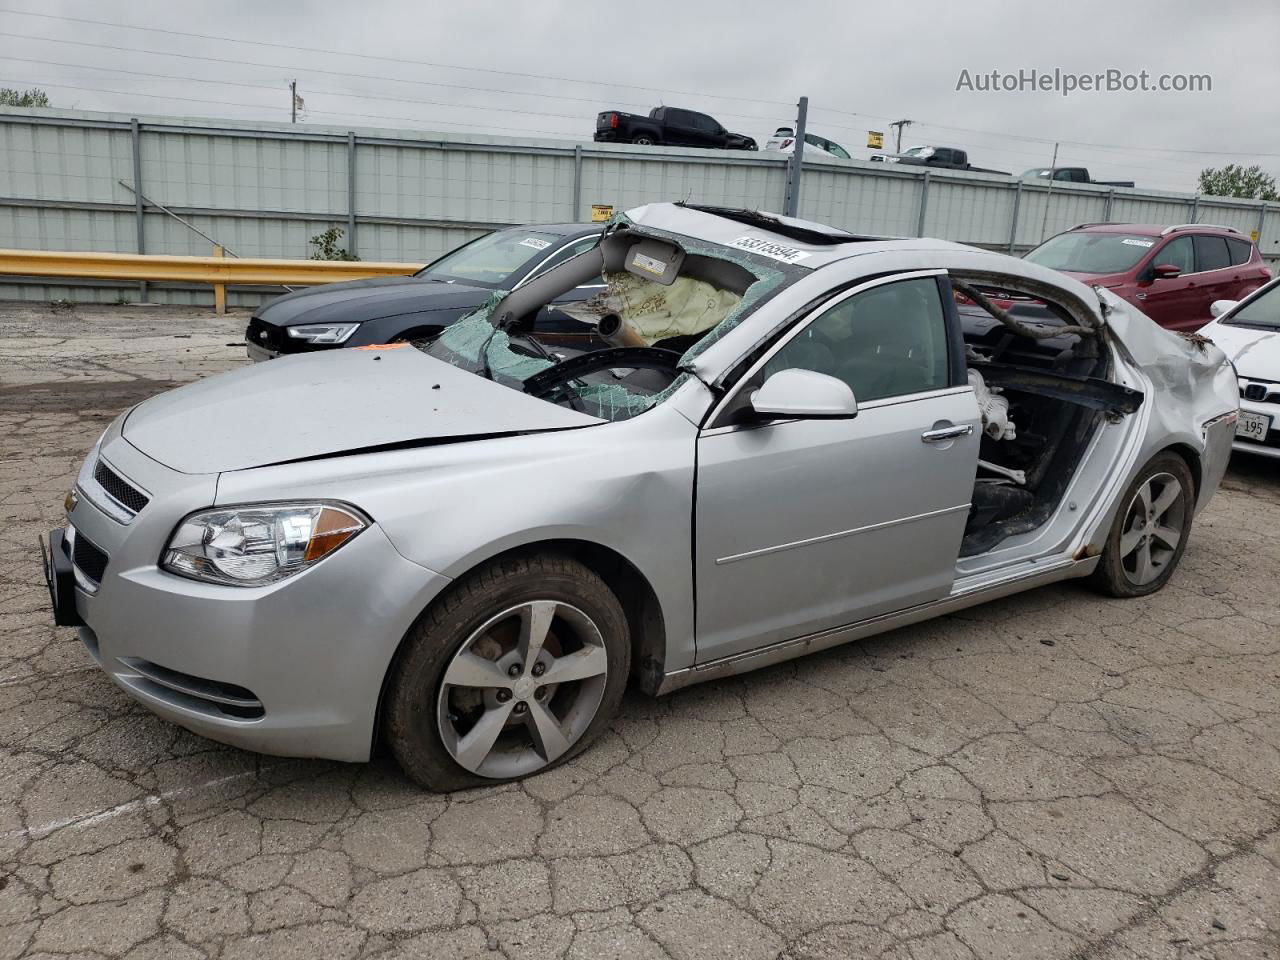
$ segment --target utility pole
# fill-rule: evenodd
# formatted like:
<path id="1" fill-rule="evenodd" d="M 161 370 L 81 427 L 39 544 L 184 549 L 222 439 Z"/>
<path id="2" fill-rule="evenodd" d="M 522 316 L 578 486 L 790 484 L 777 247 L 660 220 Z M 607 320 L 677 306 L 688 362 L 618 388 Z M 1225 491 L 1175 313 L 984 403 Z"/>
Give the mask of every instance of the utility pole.
<path id="1" fill-rule="evenodd" d="M 895 129 L 895 153 L 901 153 L 902 132 L 905 127 L 912 125 L 914 121 L 907 119 L 901 119 L 891 123 L 890 126 Z"/>
<path id="2" fill-rule="evenodd" d="M 808 99 L 806 95 L 799 98 L 794 150 L 789 163 L 786 197 L 784 207 L 785 216 L 796 217 L 798 209 L 800 192 L 803 156 L 805 142 Z"/>
<path id="3" fill-rule="evenodd" d="M 291 123 L 297 123 L 297 98 L 296 89 L 297 81 L 295 79 L 290 81 L 289 85 L 291 97 Z"/>
<path id="4" fill-rule="evenodd" d="M 1045 209 L 1044 216 L 1042 222 L 1042 229 L 1040 238 L 1040 242 L 1044 241 L 1051 203 L 1054 180 L 1056 168 L 1056 164 L 1059 148 L 1059 143 L 1055 142 L 1049 177 L 1049 186 L 1046 194 Z"/>

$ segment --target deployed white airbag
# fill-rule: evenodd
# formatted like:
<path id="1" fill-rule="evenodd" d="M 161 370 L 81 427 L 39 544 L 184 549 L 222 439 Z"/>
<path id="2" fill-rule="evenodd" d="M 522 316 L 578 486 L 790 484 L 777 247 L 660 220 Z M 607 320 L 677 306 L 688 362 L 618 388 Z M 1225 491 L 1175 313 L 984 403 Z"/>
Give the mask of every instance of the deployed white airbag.
<path id="1" fill-rule="evenodd" d="M 741 296 L 732 292 L 718 289 L 709 283 L 686 276 L 677 277 L 668 287 L 627 272 L 605 274 L 607 289 L 584 302 L 561 306 L 562 311 L 583 322 L 600 325 L 601 335 L 619 346 L 646 346 L 671 337 L 701 334 L 718 325 L 741 301 Z M 609 317 L 618 317 L 618 322 L 599 323 Z"/>

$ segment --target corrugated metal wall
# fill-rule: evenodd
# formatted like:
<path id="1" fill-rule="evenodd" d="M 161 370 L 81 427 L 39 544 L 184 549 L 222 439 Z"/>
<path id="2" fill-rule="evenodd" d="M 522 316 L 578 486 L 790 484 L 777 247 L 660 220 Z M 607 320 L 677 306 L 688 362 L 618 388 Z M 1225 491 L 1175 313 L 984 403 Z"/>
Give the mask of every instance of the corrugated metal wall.
<path id="1" fill-rule="evenodd" d="M 123 115 L 27 109 L 0 114 L 0 248 L 137 252 L 138 220 L 132 191 L 135 148 L 140 160 L 142 192 L 240 256 L 307 257 L 310 238 L 336 225 L 362 259 L 426 262 L 482 232 L 507 224 L 588 220 L 592 203 L 612 204 L 618 211 L 651 201 L 680 200 L 781 211 L 786 196 L 786 163 L 767 154 L 437 134 L 413 131 L 148 117 L 137 122 Z M 1270 262 L 1280 261 L 1280 205 L 1091 186 L 1030 184 L 992 175 L 915 170 L 866 162 L 809 158 L 801 187 L 800 216 L 873 236 L 927 235 L 1020 253 L 1060 230 L 1084 221 L 1211 222 L 1261 232 L 1260 247 Z M 0 298 L 107 300 L 137 297 L 136 284 L 20 282 L 0 282 Z M 142 216 L 145 253 L 207 255 L 211 242 L 149 203 Z M 208 288 L 151 289 L 152 300 L 209 304 Z M 255 304 L 265 292 L 231 288 L 231 303 Z"/>

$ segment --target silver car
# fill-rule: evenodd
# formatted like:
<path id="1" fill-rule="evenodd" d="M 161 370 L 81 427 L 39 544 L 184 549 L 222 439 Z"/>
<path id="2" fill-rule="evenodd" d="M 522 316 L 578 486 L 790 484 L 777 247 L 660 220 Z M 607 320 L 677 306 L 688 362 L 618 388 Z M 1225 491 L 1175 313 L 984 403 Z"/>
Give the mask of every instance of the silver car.
<path id="1" fill-rule="evenodd" d="M 628 681 L 653 695 L 760 667 L 1055 581 L 1082 576 L 1113 597 L 1146 595 L 1167 583 L 1225 469 L 1237 418 L 1237 377 L 1217 347 L 1166 332 L 1116 297 L 1020 259 L 941 241 L 864 239 L 814 223 L 737 210 L 655 203 L 617 218 L 596 247 L 485 305 L 431 342 L 338 350 L 241 369 L 151 398 L 116 419 L 91 452 L 68 499 L 68 527 L 53 533 L 46 567 L 57 621 L 78 626 L 87 651 L 119 686 L 156 713 L 212 739 L 267 753 L 364 761 L 382 738 L 413 780 L 447 790 L 528 776 L 575 756 L 610 722 Z M 528 330 L 539 307 L 592 277 L 606 284 L 578 317 L 611 346 L 571 356 L 549 352 Z"/>

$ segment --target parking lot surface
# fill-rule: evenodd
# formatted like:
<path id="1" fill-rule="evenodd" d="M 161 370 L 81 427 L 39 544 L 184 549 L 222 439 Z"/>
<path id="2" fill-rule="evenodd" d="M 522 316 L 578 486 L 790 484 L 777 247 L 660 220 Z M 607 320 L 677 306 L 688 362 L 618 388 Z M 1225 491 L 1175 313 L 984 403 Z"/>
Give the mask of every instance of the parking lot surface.
<path id="1" fill-rule="evenodd" d="M 195 308 L 0 306 L 0 957 L 187 957 L 692 958 L 1280 958 L 1280 468 L 1237 458 L 1168 588 L 1142 601 L 1103 600 L 1074 583 L 1046 588 L 734 680 L 711 683 L 657 701 L 631 694 L 609 733 L 568 767 L 516 784 L 444 797 L 420 792 L 384 757 L 361 766 L 257 756 L 207 742 L 146 713 L 93 667 L 72 631 L 51 625 L 35 538 L 61 522 L 61 502 L 94 438 L 119 411 L 158 391 L 242 364 L 244 314 L 219 319 Z M 264 411 L 264 422 L 284 427 L 280 412 Z"/>

